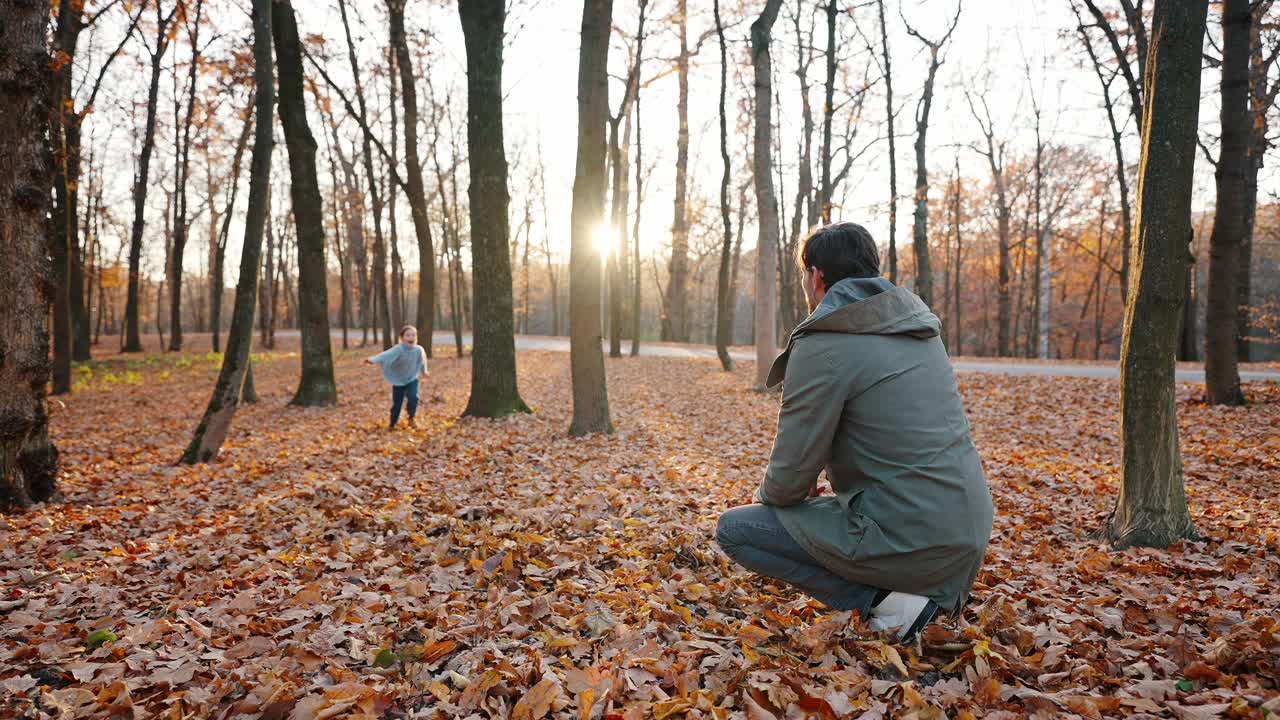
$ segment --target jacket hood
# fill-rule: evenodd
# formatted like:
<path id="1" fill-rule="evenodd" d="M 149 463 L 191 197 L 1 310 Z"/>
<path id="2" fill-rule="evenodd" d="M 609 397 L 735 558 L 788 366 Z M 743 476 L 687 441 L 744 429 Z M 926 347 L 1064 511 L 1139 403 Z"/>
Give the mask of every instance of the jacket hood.
<path id="1" fill-rule="evenodd" d="M 878 335 L 899 335 L 925 340 L 940 336 L 941 323 L 937 317 L 918 296 L 905 288 L 899 287 L 882 277 L 868 278 L 845 278 L 829 288 L 819 306 L 793 330 L 784 351 L 772 365 L 766 385 L 771 388 L 782 381 L 791 349 L 795 341 L 804 335 L 819 332 Z"/>

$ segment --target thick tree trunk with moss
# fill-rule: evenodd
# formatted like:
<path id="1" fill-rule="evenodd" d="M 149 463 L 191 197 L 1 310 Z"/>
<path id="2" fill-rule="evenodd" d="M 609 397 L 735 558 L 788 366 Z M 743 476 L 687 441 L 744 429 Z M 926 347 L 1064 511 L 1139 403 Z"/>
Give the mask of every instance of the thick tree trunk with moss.
<path id="1" fill-rule="evenodd" d="M 603 216 L 605 183 L 605 125 L 608 115 L 608 48 L 613 0 L 586 0 L 583 9 L 578 79 L 578 139 L 571 222 L 570 320 L 571 372 L 574 413 L 569 431 L 574 437 L 596 432 L 613 433 L 601 342 L 600 294 L 603 270 L 598 246 L 593 237 Z"/>
<path id="2" fill-rule="evenodd" d="M 1197 536 L 1187 508 L 1178 437 L 1174 373 L 1187 258 L 1187 240 L 1191 233 L 1190 209 L 1199 104 L 1201 54 L 1207 5 L 1176 0 L 1155 0 L 1151 37 L 1156 41 L 1149 49 L 1143 148 L 1139 170 L 1134 292 L 1126 309 L 1121 358 L 1122 487 L 1105 533 L 1116 547 L 1141 546 L 1164 547 L 1179 539 Z"/>
<path id="3" fill-rule="evenodd" d="M 0 276 L 6 279 L 0 283 L 0 509 L 58 498 L 56 483 L 57 452 L 48 441 L 44 391 L 50 375 L 49 341 L 44 322 L 50 305 L 51 269 L 46 252 L 48 190 L 50 179 L 45 143 L 48 115 L 46 100 L 49 58 L 46 43 L 49 3 L 38 0 L 0 0 L 0 135 Z"/>
<path id="4" fill-rule="evenodd" d="M 770 34 L 779 12 L 781 0 L 767 0 L 764 8 L 750 29 L 755 95 L 755 109 L 753 147 L 753 170 L 758 220 L 754 330 L 756 349 L 756 386 L 763 390 L 772 363 L 777 353 L 775 322 L 777 303 L 777 248 L 779 237 L 778 205 L 773 183 L 772 148 L 772 82 L 770 44 Z"/>
<path id="5" fill-rule="evenodd" d="M 1209 251 L 1210 256 L 1208 298 L 1205 326 L 1205 364 L 1206 400 L 1212 404 L 1239 405 L 1244 402 L 1238 371 L 1237 315 L 1241 248 L 1249 233 L 1250 212 L 1248 195 L 1250 126 L 1249 95 L 1250 71 L 1249 65 L 1251 13 L 1249 0 L 1225 0 L 1223 4 L 1223 28 L 1221 98 L 1221 134 L 1220 154 L 1216 169 L 1217 200 Z"/>
<path id="6" fill-rule="evenodd" d="M 473 337 L 471 393 L 464 415 L 497 418 L 515 412 L 530 412 L 518 391 L 515 353 L 512 279 L 509 243 L 509 199 L 507 165 L 504 148 L 502 76 L 505 0 L 466 0 L 459 7 L 467 54 L 469 190 L 473 265 Z"/>
<path id="7" fill-rule="evenodd" d="M 252 21 L 254 30 L 253 52 L 256 89 L 254 143 L 252 147 L 249 193 L 240 270 L 225 353 L 217 381 L 205 413 L 180 461 L 187 464 L 204 463 L 215 459 L 225 439 L 240 400 L 250 359 L 262 242 L 268 208 L 268 195 L 271 167 L 274 91 L 271 20 L 273 0 L 254 0 Z"/>
<path id="8" fill-rule="evenodd" d="M 291 181 L 291 205 L 295 220 L 298 258 L 298 293 L 302 364 L 300 382 L 291 404 L 305 406 L 325 406 L 337 403 L 328 317 L 324 224 L 315 157 L 317 146 L 307 122 L 300 41 L 293 9 L 289 0 L 275 0 L 272 4 L 272 29 L 279 71 L 280 115 L 288 150 Z"/>

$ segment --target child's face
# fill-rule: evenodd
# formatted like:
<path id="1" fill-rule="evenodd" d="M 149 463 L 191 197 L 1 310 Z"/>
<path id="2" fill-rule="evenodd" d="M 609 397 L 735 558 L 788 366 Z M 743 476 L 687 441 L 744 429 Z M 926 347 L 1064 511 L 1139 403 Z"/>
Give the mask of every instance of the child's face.
<path id="1" fill-rule="evenodd" d="M 417 338 L 417 331 L 413 329 L 407 330 L 401 337 L 403 343 L 411 345 L 416 344 Z"/>

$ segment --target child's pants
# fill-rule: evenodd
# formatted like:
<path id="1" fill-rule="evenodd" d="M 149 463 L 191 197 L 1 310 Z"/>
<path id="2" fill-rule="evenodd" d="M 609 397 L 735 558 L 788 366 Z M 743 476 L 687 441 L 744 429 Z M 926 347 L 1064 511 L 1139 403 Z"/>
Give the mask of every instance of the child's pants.
<path id="1" fill-rule="evenodd" d="M 390 426 L 394 427 L 398 421 L 403 403 L 407 398 L 407 408 L 408 416 L 412 420 L 415 416 L 419 398 L 418 388 L 420 383 L 417 378 L 407 384 L 392 387 L 392 396 L 393 402 L 390 417 Z"/>

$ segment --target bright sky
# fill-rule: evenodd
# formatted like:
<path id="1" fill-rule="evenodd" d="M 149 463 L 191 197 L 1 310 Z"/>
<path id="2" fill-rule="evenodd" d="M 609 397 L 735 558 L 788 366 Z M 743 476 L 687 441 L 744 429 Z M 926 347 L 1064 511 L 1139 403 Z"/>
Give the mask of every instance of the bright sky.
<path id="1" fill-rule="evenodd" d="M 1044 111 L 1043 135 L 1050 142 L 1090 145 L 1104 160 L 1112 157 L 1097 83 L 1073 30 L 1076 23 L 1067 0 L 967 1 L 940 72 L 929 132 L 930 163 L 938 183 L 958 153 L 964 173 L 986 180 L 985 161 L 969 148 L 980 136 L 963 97 L 963 86 L 987 86 L 998 133 L 1025 150 L 1032 146 L 1031 106 L 1025 69 L 1028 64 Z M 571 193 L 576 153 L 576 85 L 581 5 L 563 0 L 523 0 L 511 9 L 504 76 L 507 147 L 511 173 L 513 231 L 522 209 L 539 142 L 546 167 L 552 245 L 568 255 Z M 677 80 L 673 72 L 653 82 L 642 93 L 645 165 L 655 164 L 645 199 L 641 240 L 646 255 L 669 245 L 675 153 Z M 914 176 L 914 112 L 927 61 L 919 42 L 906 34 L 896 0 L 887 0 L 898 121 L 899 245 L 910 233 L 909 205 Z M 878 85 L 867 98 L 856 147 L 880 138 L 852 169 L 843 189 L 843 218 L 865 223 L 882 244 L 887 240 L 888 152 L 883 138 L 884 98 Z M 716 202 L 720 172 L 717 131 L 718 49 L 713 35 L 693 62 L 690 99 L 690 189 L 693 196 Z M 450 92 L 457 121 L 465 121 L 465 54 L 455 5 L 434 0 L 412 0 L 409 5 L 411 41 L 431 53 L 430 71 L 438 93 Z M 794 188 L 799 92 L 795 76 L 794 3 L 787 3 L 774 28 L 785 203 L 789 216 Z M 729 148 L 734 157 L 735 184 L 745 180 L 745 155 L 751 143 L 750 122 L 741 122 L 738 100 L 750 83 L 746 33 L 761 3 L 725 0 L 731 63 L 729 111 Z M 137 149 L 124 137 L 144 119 L 141 106 L 109 108 L 94 115 L 94 122 L 114 124 L 113 202 L 118 213 L 128 217 L 128 188 Z M 665 73 L 677 46 L 670 16 L 675 0 L 651 0 L 643 77 L 648 80 Z M 385 58 L 383 4 L 374 0 L 352 0 L 366 26 L 356 29 L 367 87 L 373 83 L 368 68 Z M 875 7 L 870 5 L 840 19 L 849 74 L 861 78 L 867 61 L 855 23 L 870 37 L 879 37 Z M 322 33 L 335 53 L 344 49 L 335 1 L 295 0 L 303 33 Z M 955 0 L 903 0 L 900 11 L 926 35 L 937 36 L 954 14 Z M 1216 128 L 1217 71 L 1204 73 L 1201 124 L 1205 134 Z M 136 64 L 124 63 L 118 85 L 103 92 L 145 95 L 145 72 Z M 710 1 L 689 0 L 691 43 L 712 27 Z M 218 7 L 219 27 L 231 37 L 247 37 L 247 17 L 237 8 Z M 402 202 L 400 239 L 407 268 L 417 267 L 408 209 Z M 1212 175 L 1207 163 L 1198 158 L 1197 210 L 1212 204 Z M 616 0 L 613 20 L 630 35 L 635 30 L 635 3 Z M 810 66 L 811 103 L 821 113 L 822 59 Z M 149 236 L 160 233 L 164 198 L 152 195 Z M 610 71 L 615 77 L 625 73 L 626 54 L 616 33 Z M 1117 116 L 1129 121 L 1127 100 L 1116 82 Z M 350 80 L 343 56 L 329 66 L 342 83 Z M 152 175 L 166 174 L 167 151 L 157 153 Z M 1137 141 L 1131 137 L 1126 149 L 1130 163 L 1138 162 Z M 821 51 L 826 38 L 819 16 L 814 42 Z M 611 85 L 611 106 L 621 99 L 621 80 Z M 188 268 L 201 268 L 200 252 L 188 252 Z M 276 173 L 288 174 L 281 141 Z M 755 228 L 749 216 L 746 246 L 754 244 Z M 320 122 L 313 114 L 312 123 L 323 151 Z M 849 117 L 836 113 L 837 136 Z M 415 30 L 429 29 L 435 39 L 426 42 Z M 238 233 L 233 232 L 232 257 L 238 255 Z M 327 167 L 321 167 L 322 185 L 328 179 Z M 347 135 L 354 138 L 354 124 L 347 123 Z M 1264 175 L 1264 191 L 1274 184 Z M 161 100 L 167 114 L 172 101 Z M 541 240 L 540 222 L 533 237 Z"/>

